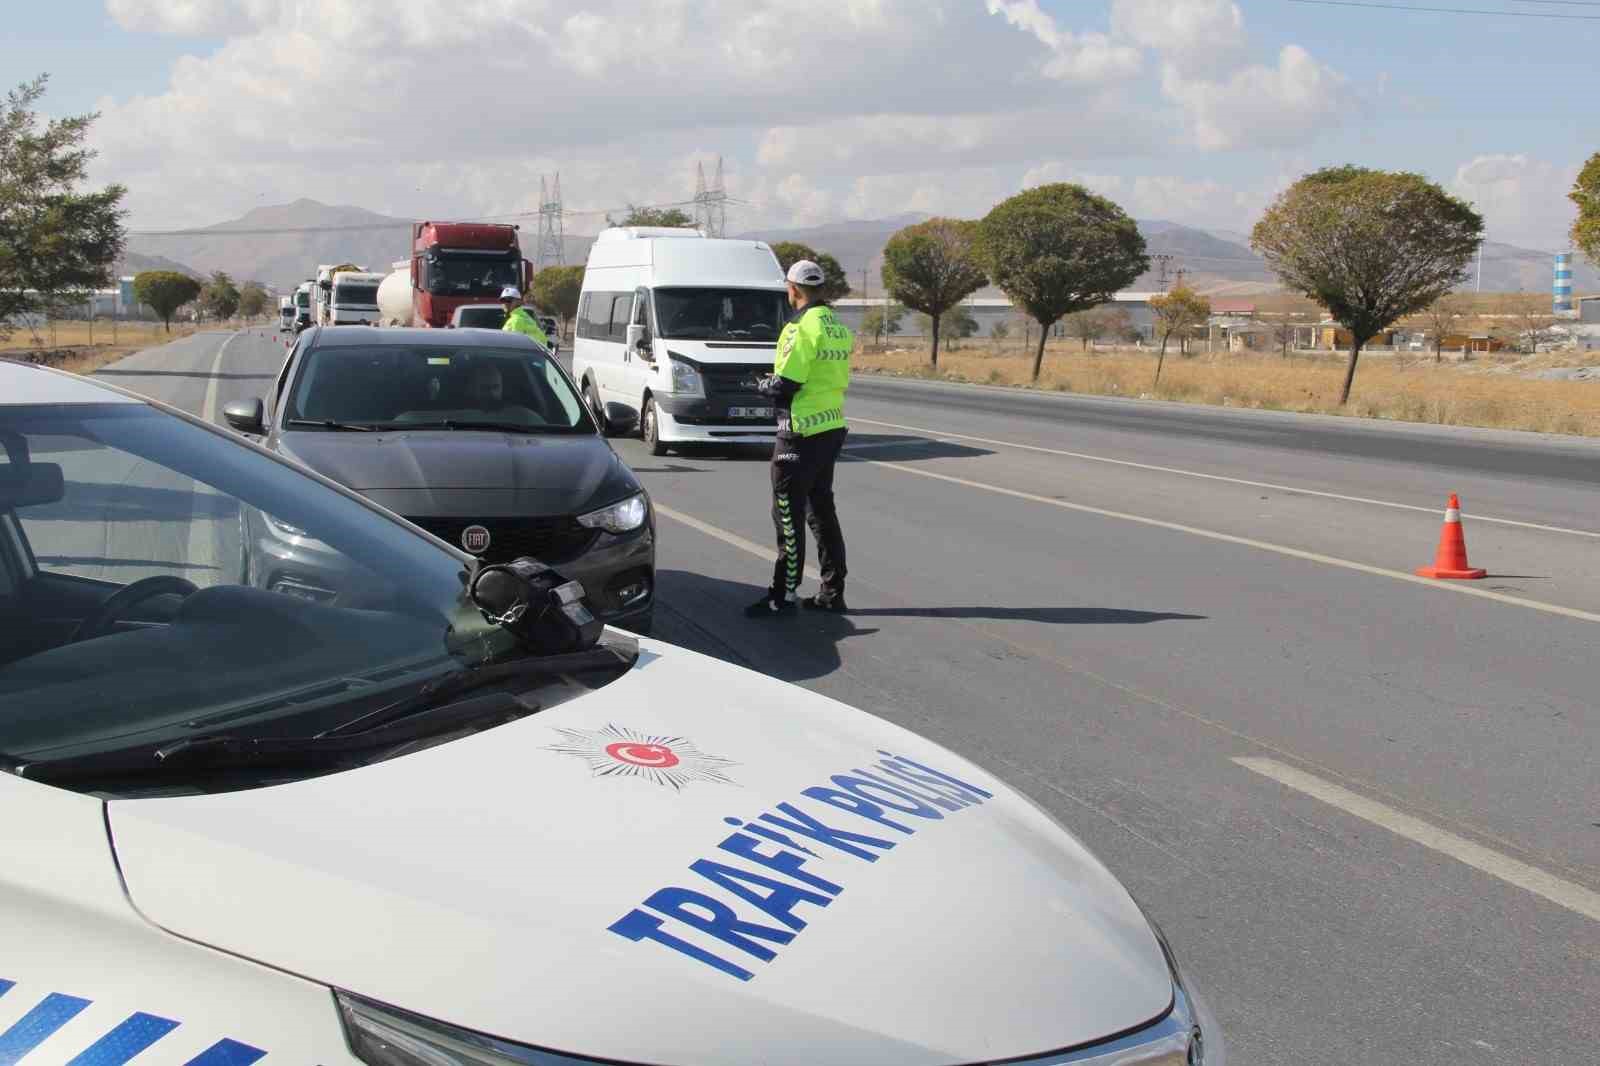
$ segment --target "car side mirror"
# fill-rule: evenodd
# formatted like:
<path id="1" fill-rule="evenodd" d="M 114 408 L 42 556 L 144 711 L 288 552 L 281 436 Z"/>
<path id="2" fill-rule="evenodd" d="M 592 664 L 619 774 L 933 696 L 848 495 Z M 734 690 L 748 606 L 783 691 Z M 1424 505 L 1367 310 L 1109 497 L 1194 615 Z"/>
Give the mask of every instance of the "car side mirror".
<path id="1" fill-rule="evenodd" d="M 260 397 L 252 400 L 225 404 L 223 411 L 224 418 L 232 428 L 241 433 L 260 436 L 264 436 L 266 432 L 264 425 L 264 406 Z"/>
<path id="2" fill-rule="evenodd" d="M 643 324 L 629 324 L 626 328 L 626 346 L 631 350 L 641 348 L 645 339 L 645 328 Z"/>
<path id="3" fill-rule="evenodd" d="M 610 436 L 624 436 L 634 431 L 640 422 L 638 412 L 625 404 L 614 402 L 607 402 L 604 406 L 606 429 Z"/>

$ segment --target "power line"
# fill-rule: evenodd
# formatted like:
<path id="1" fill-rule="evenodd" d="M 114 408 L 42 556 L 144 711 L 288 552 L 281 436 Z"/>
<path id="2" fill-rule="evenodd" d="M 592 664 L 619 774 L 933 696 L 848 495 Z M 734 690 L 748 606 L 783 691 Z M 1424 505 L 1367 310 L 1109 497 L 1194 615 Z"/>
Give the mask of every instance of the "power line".
<path id="1" fill-rule="evenodd" d="M 1548 12 L 1472 9 L 1369 2 L 1365 0 L 1289 0 L 1288 2 L 1309 5 L 1344 7 L 1396 11 L 1469 15 L 1591 21 L 1600 21 L 1600 15 L 1586 15 Z"/>

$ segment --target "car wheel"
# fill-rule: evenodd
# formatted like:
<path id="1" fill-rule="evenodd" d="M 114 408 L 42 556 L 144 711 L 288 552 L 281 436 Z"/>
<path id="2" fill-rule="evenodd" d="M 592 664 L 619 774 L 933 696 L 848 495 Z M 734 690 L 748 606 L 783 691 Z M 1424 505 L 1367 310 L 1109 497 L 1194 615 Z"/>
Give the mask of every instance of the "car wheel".
<path id="1" fill-rule="evenodd" d="M 610 437 L 611 434 L 607 428 L 606 418 L 596 390 L 591 380 L 586 379 L 583 388 L 583 394 L 584 400 L 603 437 Z"/>
<path id="2" fill-rule="evenodd" d="M 646 397 L 641 418 L 641 436 L 650 454 L 657 457 L 666 455 L 669 449 L 660 437 L 659 423 L 654 398 Z"/>

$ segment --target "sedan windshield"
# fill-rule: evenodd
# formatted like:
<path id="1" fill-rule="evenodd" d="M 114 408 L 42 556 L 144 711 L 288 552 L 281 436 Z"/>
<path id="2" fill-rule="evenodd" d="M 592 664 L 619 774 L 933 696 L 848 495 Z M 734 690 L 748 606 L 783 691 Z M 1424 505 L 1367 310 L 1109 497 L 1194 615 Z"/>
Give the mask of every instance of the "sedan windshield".
<path id="1" fill-rule="evenodd" d="M 661 288 L 654 291 L 656 317 L 661 336 L 668 339 L 775 342 L 789 314 L 785 292 L 780 291 L 713 288 Z"/>
<path id="2" fill-rule="evenodd" d="M 504 310 L 497 306 L 473 306 L 459 309 L 456 315 L 458 327 L 471 328 L 501 329 L 506 317 Z"/>
<path id="3" fill-rule="evenodd" d="M 595 433 L 595 428 L 573 385 L 552 357 L 535 348 L 454 347 L 433 345 L 389 344 L 314 348 L 308 352 L 286 409 L 286 420 L 301 428 L 361 427 L 399 430 L 425 428 L 468 429 L 490 428 L 533 433 Z"/>
<path id="4" fill-rule="evenodd" d="M 0 405 L 0 749 L 12 767 L 141 750 L 142 745 L 190 746 L 224 735 L 241 743 L 282 743 L 336 728 L 378 708 L 422 708 L 441 683 L 496 664 L 535 663 L 505 630 L 487 623 L 465 595 L 466 563 L 401 523 L 229 437 L 143 405 L 117 403 L 63 407 Z M 542 694 L 527 707 L 557 702 Z"/>

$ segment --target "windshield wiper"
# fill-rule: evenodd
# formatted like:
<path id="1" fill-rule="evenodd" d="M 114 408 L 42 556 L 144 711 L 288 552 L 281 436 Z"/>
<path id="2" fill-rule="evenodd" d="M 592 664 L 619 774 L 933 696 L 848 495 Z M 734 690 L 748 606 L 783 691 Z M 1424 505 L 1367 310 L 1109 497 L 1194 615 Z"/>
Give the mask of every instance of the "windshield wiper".
<path id="1" fill-rule="evenodd" d="M 503 422 L 488 420 L 443 419 L 438 421 L 395 423 L 391 425 L 394 430 L 431 429 L 498 431 L 525 434 L 538 433 L 542 427 L 534 427 L 519 423 Z"/>
<path id="2" fill-rule="evenodd" d="M 324 734 L 300 737 L 244 737 L 228 733 L 183 738 L 152 747 L 142 746 L 86 755 L 17 762 L 10 771 L 19 777 L 52 783 L 167 773 L 177 769 L 269 768 L 325 767 L 455 728 L 478 723 L 487 729 L 534 713 L 541 708 L 534 698 L 498 691 L 434 707 L 434 712 L 348 736 Z"/>
<path id="3" fill-rule="evenodd" d="M 329 419 L 323 420 L 299 418 L 287 419 L 284 425 L 295 427 L 314 427 L 332 431 L 349 432 L 376 432 L 376 426 L 342 422 Z"/>

